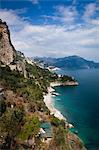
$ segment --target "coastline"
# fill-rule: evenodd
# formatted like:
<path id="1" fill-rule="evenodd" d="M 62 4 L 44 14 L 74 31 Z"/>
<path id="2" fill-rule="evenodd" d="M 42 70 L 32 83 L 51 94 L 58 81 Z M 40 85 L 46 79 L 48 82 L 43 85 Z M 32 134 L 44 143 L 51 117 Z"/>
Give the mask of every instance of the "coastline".
<path id="1" fill-rule="evenodd" d="M 48 92 L 45 96 L 44 94 L 44 102 L 49 110 L 50 111 L 50 115 L 54 115 L 56 117 L 60 120 L 62 120 L 62 119 L 66 121 L 66 119 L 59 110 L 56 109 L 53 104 L 53 97 L 52 93 L 56 91 L 52 88 L 51 84 L 49 88 L 48 86 Z"/>
<path id="2" fill-rule="evenodd" d="M 50 113 L 50 115 L 53 115 L 60 120 L 64 120 L 67 124 L 67 126 L 70 128 L 74 128 L 74 126 L 70 123 L 67 121 L 67 117 L 66 119 L 61 112 L 57 109 L 54 107 L 53 102 L 54 98 L 52 98 L 56 95 L 53 95 L 53 93 L 57 95 L 59 94 L 57 93 L 55 93 L 54 87 L 59 86 L 63 85 L 62 84 L 58 82 L 54 82 L 50 83 L 50 86 L 48 88 L 48 92 L 45 96 L 44 94 L 44 102 L 48 109 L 49 109 Z"/>

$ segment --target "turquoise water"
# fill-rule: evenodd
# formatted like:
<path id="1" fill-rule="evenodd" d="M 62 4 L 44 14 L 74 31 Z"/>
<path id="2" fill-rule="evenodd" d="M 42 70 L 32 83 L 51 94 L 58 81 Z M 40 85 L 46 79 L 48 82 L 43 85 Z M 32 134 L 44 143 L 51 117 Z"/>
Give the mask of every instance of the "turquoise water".
<path id="1" fill-rule="evenodd" d="M 99 69 L 90 69 L 88 70 L 76 70 L 72 71 L 60 70 L 62 71 L 57 73 L 59 73 L 71 75 L 75 77 L 78 81 L 79 82 L 79 86 L 73 87 L 65 87 L 61 86 L 59 87 L 55 87 L 56 93 L 57 91 L 60 95 L 55 97 L 54 103 L 55 107 L 59 109 L 66 118 L 68 118 L 68 121 L 74 124 L 75 128 L 78 132 L 79 137 L 83 140 L 88 150 L 99 150 Z"/>

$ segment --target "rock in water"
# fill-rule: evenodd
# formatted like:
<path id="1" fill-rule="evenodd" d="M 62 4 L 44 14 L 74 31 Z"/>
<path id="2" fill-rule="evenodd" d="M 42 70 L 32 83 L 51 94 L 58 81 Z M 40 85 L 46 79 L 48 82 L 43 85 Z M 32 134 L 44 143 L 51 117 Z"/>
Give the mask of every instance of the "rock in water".
<path id="1" fill-rule="evenodd" d="M 16 56 L 16 52 L 11 42 L 10 37 L 10 33 L 7 25 L 4 21 L 3 23 L 1 19 L 0 22 L 0 61 L 2 61 L 5 65 L 9 65 L 10 63 L 14 61 L 14 59 Z"/>

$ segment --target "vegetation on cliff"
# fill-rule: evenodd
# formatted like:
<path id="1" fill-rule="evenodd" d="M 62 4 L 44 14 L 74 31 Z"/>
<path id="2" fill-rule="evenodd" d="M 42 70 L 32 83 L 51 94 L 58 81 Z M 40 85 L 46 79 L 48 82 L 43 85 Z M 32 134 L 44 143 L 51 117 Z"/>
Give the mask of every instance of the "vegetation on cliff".
<path id="1" fill-rule="evenodd" d="M 10 51 L 8 57 L 8 58 L 3 58 L 2 54 L 2 59 L 0 61 L 0 149 L 3 150 L 7 149 L 8 150 L 21 150 L 19 149 L 26 150 L 24 149 L 32 150 L 30 149 L 39 150 L 74 150 L 74 145 L 73 148 L 72 148 L 68 138 L 68 134 L 69 132 L 68 128 L 63 120 L 59 120 L 53 116 L 49 114 L 49 111 L 45 104 L 43 100 L 43 94 L 47 92 L 47 88 L 50 84 L 50 83 L 58 80 L 59 81 L 69 81 L 73 79 L 71 77 L 65 76 L 60 78 L 57 74 L 53 73 L 52 74 L 49 70 L 40 68 L 37 64 L 33 63 L 33 64 L 28 63 L 22 53 L 18 52 L 16 53 L 16 57 L 12 59 L 11 58 L 11 62 L 8 66 L 9 57 L 12 57 L 12 52 L 10 56 Z M 40 129 L 40 125 L 45 121 L 50 122 L 51 124 L 51 129 L 53 132 L 52 138 L 48 141 L 45 137 L 41 137 Z M 78 150 L 83 150 L 83 146 L 80 149 L 79 144 L 83 145 L 82 142 L 78 140 Z M 8 38 L 7 39 L 7 43 L 9 43 L 7 48 L 12 45 Z M 5 22 L 4 24 L 1 28 L 7 29 Z M 4 42 L 1 37 L 0 40 L 1 43 Z M 1 34 L 3 30 L 0 30 Z M 3 37 L 6 34 L 2 34 Z M 12 51 L 12 49 L 8 49 Z M 8 33 L 9 35 L 9 32 L 5 32 Z"/>
<path id="2" fill-rule="evenodd" d="M 53 148 L 56 148 L 56 150 L 69 150 L 69 146 L 70 146 L 67 140 L 68 131 L 69 131 L 67 127 L 65 126 L 65 122 L 59 120 L 53 116 L 52 117 L 49 115 L 49 111 L 46 107 L 43 101 L 43 93 L 48 91 L 47 90 L 47 86 L 49 86 L 50 82 L 55 81 L 58 79 L 57 75 L 52 73 L 47 70 L 42 69 L 35 65 L 33 66 L 29 64 L 26 63 L 26 68 L 28 76 L 27 78 L 23 78 L 25 77 L 17 71 L 11 71 L 9 67 L 9 66 L 4 67 L 0 66 L 0 86 L 4 88 L 4 94 L 1 101 L 0 106 L 1 107 L 0 112 L 1 117 L 0 118 L 0 129 L 1 138 L 0 136 L 1 144 L 1 149 L 6 149 L 4 148 L 11 149 L 17 149 L 19 146 L 19 149 L 24 147 L 23 145 L 31 149 L 35 144 L 35 148 L 36 150 L 38 144 L 40 145 L 40 149 L 49 149 L 53 142 Z M 43 115 L 47 116 L 47 121 L 50 121 L 52 125 L 53 131 L 53 137 L 51 141 L 47 146 L 42 144 L 42 140 L 39 136 L 40 125 L 42 121 L 44 121 L 40 115 L 39 116 L 40 111 Z M 32 139 L 32 145 L 28 144 L 30 139 Z"/>

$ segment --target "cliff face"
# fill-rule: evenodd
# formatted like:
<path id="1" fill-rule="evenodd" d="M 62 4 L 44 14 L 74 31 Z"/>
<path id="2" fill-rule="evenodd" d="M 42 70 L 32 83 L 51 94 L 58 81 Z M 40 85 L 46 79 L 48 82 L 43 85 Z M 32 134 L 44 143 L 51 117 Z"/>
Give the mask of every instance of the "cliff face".
<path id="1" fill-rule="evenodd" d="M 5 65 L 9 65 L 12 61 L 13 62 L 14 59 L 16 55 L 16 52 L 11 42 L 10 37 L 10 33 L 7 25 L 4 21 L 3 23 L 0 19 L 0 61 L 2 61 Z"/>
<path id="2" fill-rule="evenodd" d="M 3 23 L 1 19 L 0 22 L 0 61 L 4 64 L 9 66 L 11 70 L 17 70 L 21 73 L 25 75 L 23 76 L 26 77 L 26 75 L 25 64 L 23 60 L 24 60 L 24 57 L 22 53 L 21 52 L 17 52 L 11 42 L 10 36 L 10 32 L 6 23 L 4 21 Z"/>
<path id="3" fill-rule="evenodd" d="M 49 115 L 49 111 L 46 107 L 43 101 L 43 94 L 47 92 L 47 88 L 50 84 L 51 81 L 55 81 L 57 77 L 58 76 L 45 69 L 43 69 L 38 66 L 30 60 L 25 58 L 24 54 L 20 52 L 15 51 L 15 50 L 10 40 L 10 34 L 7 26 L 5 22 L 0 21 L 0 61 L 4 63 L 6 65 L 0 65 L 0 95 L 2 99 L 0 99 L 0 116 L 0 130 L 1 135 L 0 138 L 0 150 L 9 149 L 13 150 L 12 149 L 16 150 L 18 149 L 16 148 L 25 150 L 27 149 L 29 150 L 34 148 L 35 146 L 35 150 L 85 150 L 83 145 L 81 141 L 76 137 L 67 132 L 68 129 L 65 126 L 63 121 L 53 121 L 56 119 L 54 118 L 50 118 L 54 116 Z M 45 121 L 49 123 L 53 122 L 55 122 L 56 126 L 55 124 L 53 127 L 51 123 L 51 127 L 53 130 L 53 135 L 52 139 L 49 140 L 49 136 L 46 140 L 38 135 L 40 128 L 41 121 Z M 20 75 L 23 74 L 24 78 Z M 10 71 L 12 70 L 17 70 L 15 71 Z M 32 136 L 32 140 L 31 142 L 31 138 Z M 19 72 L 16 71 L 18 70 Z M 41 142 L 43 141 L 44 143 Z"/>

